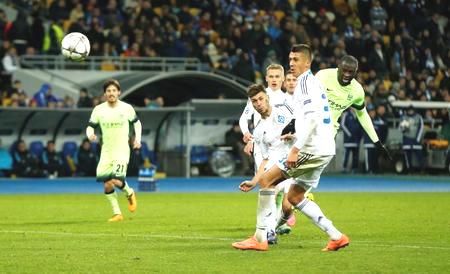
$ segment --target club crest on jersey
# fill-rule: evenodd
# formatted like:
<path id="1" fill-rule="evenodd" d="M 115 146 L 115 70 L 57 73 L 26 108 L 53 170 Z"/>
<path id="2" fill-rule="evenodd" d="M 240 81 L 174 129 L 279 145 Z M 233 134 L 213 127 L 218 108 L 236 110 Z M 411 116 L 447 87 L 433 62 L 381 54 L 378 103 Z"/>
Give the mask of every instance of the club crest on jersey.
<path id="1" fill-rule="evenodd" d="M 281 115 L 278 115 L 278 123 L 284 123 L 285 121 L 285 117 Z"/>
<path id="2" fill-rule="evenodd" d="M 350 101 L 353 99 L 353 95 L 352 94 L 348 94 L 347 100 Z"/>

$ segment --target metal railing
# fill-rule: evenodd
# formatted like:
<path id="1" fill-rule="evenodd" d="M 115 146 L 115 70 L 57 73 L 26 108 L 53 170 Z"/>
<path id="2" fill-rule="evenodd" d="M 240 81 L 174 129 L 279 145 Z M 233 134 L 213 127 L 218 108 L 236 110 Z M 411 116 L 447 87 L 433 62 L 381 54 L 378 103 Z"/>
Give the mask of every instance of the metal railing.
<path id="1" fill-rule="evenodd" d="M 141 70 L 146 71 L 173 71 L 192 70 L 196 71 L 201 70 L 202 64 L 199 59 L 195 58 L 161 57 L 129 57 L 97 56 L 89 56 L 86 60 L 79 62 L 75 62 L 68 59 L 61 55 L 24 55 L 20 57 L 21 59 L 21 65 L 26 68 L 47 69 L 70 69 L 93 70 L 116 71 L 114 70 L 129 71 L 137 71 Z"/>

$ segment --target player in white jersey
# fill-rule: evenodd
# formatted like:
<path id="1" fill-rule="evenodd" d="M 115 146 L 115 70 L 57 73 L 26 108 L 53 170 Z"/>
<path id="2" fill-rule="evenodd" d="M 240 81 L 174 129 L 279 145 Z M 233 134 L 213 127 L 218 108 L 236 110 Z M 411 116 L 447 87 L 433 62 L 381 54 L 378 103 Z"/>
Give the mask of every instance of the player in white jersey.
<path id="1" fill-rule="evenodd" d="M 129 124 L 133 124 L 135 135 L 133 149 L 140 149 L 141 145 L 141 138 L 142 126 L 132 106 L 118 99 L 121 92 L 119 81 L 112 79 L 108 79 L 103 85 L 103 91 L 107 101 L 95 107 L 91 115 L 86 132 L 87 137 L 91 141 L 97 140 L 95 133 L 95 128 L 100 127 L 102 134 L 102 145 L 100 159 L 97 168 L 97 181 L 104 183 L 104 192 L 106 197 L 110 203 L 113 211 L 113 217 L 109 219 L 109 222 L 116 222 L 124 220 L 119 206 L 115 187 L 117 187 L 125 193 L 128 201 L 128 207 L 129 211 L 134 212 L 137 206 L 135 193 L 133 189 L 129 187 L 125 180 L 130 154 L 129 141 Z"/>
<path id="2" fill-rule="evenodd" d="M 240 186 L 241 190 L 248 191 L 255 187 L 258 182 L 260 186 L 257 216 L 257 226 L 255 235 L 246 240 L 231 244 L 235 248 L 245 250 L 257 250 L 264 251 L 268 250 L 267 229 L 273 217 L 273 203 L 275 203 L 274 186 L 286 178 L 292 178 L 296 181 L 291 186 L 288 196 L 289 202 L 292 204 L 306 216 L 310 218 L 313 223 L 328 234 L 330 240 L 323 251 L 335 251 L 350 244 L 347 236 L 341 233 L 323 213 L 317 204 L 305 197 L 306 190 L 317 187 L 322 172 L 334 156 L 335 152 L 335 147 L 333 126 L 331 122 L 330 111 L 324 88 L 318 79 L 311 73 L 310 68 L 312 59 L 311 48 L 307 45 L 301 44 L 293 46 L 289 55 L 290 69 L 298 79 L 294 97 L 295 104 L 294 109 L 295 122 L 297 130 L 295 134 L 295 142 L 289 153 L 269 168 L 256 180 L 242 182 Z"/>
<path id="3" fill-rule="evenodd" d="M 287 103 L 292 106 L 293 106 L 294 101 L 294 93 L 297 82 L 297 79 L 290 71 L 286 73 L 285 78 L 283 85 L 286 91 L 286 95 Z"/>
<path id="4" fill-rule="evenodd" d="M 293 142 L 281 140 L 281 132 L 292 119 L 293 117 L 293 110 L 285 104 L 271 105 L 266 91 L 262 85 L 251 85 L 248 90 L 248 95 L 255 110 L 259 113 L 261 117 L 255 125 L 253 133 L 253 143 L 260 149 L 262 157 L 262 161 L 253 179 L 257 180 L 264 172 L 266 166 L 270 166 L 274 164 L 288 152 Z M 276 238 L 275 231 L 277 218 L 273 218 L 273 222 L 268 225 L 269 243 L 276 243 Z M 285 187 L 275 190 L 281 194 L 281 201 L 283 197 Z M 289 179 L 282 183 L 287 185 L 287 190 L 291 182 Z M 281 208 L 274 208 L 273 210 L 277 215 Z M 291 210 L 289 205 L 289 211 Z"/>
<path id="5" fill-rule="evenodd" d="M 250 99 L 249 99 L 245 108 L 239 120 L 239 124 L 243 135 L 243 139 L 246 144 L 244 151 L 249 155 L 253 156 L 255 163 L 255 171 L 258 170 L 263 159 L 260 147 L 253 142 L 253 136 L 250 131 L 249 124 L 256 125 L 261 118 L 260 114 L 255 110 Z M 271 64 L 266 69 L 266 76 L 267 88 L 265 89 L 269 99 L 269 101 L 272 106 L 288 104 L 288 97 L 281 89 L 284 79 L 284 68 L 278 64 Z M 288 180 L 277 185 L 276 189 L 278 198 L 277 207 L 278 211 L 281 211 L 284 193 L 288 192 L 290 184 L 290 180 Z M 291 226 L 295 224 L 295 216 L 291 214 L 290 221 Z M 286 229 L 284 233 L 290 233 Z M 285 204 L 288 203 L 286 198 Z M 288 208 L 286 204 L 285 208 Z"/>
<path id="6" fill-rule="evenodd" d="M 250 100 L 248 100 L 247 104 L 242 113 L 240 117 L 239 122 L 240 127 L 243 134 L 243 141 L 247 144 L 245 148 L 245 152 L 250 155 L 253 154 L 255 162 L 255 170 L 257 170 L 262 160 L 261 154 L 259 148 L 254 146 L 252 139 L 253 138 L 249 124 L 253 124 L 257 122 L 260 118 L 259 112 L 256 112 Z M 271 105 L 284 104 L 286 101 L 286 97 L 285 93 L 281 90 L 282 84 L 284 80 L 284 69 L 281 65 L 275 64 L 271 64 L 266 69 L 266 81 L 268 86 L 266 90 Z"/>

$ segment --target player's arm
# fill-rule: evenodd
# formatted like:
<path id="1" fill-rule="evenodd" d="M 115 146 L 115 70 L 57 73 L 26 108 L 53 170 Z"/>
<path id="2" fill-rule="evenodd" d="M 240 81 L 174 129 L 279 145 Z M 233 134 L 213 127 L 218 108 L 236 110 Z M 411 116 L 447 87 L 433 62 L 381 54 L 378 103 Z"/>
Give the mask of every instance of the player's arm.
<path id="1" fill-rule="evenodd" d="M 97 136 L 95 134 L 95 128 L 97 128 L 99 124 L 96 108 L 95 107 L 92 113 L 86 129 L 86 135 L 90 142 L 95 141 L 97 140 Z"/>
<path id="2" fill-rule="evenodd" d="M 247 104 L 242 113 L 239 120 L 239 125 L 241 130 L 243 134 L 243 140 L 246 144 L 247 143 L 252 140 L 252 135 L 249 130 L 248 123 L 248 121 L 253 113 L 254 113 L 254 110 L 250 100 L 249 101 L 248 99 Z"/>
<path id="3" fill-rule="evenodd" d="M 382 152 L 387 159 L 392 160 L 392 158 L 388 150 L 380 140 L 375 130 L 371 119 L 364 105 L 364 104 L 361 106 L 357 106 L 353 105 L 352 107 L 354 107 L 356 111 L 357 118 L 362 127 L 373 143 L 374 143 L 378 150 L 382 151 Z"/>
<path id="4" fill-rule="evenodd" d="M 135 138 L 133 146 L 134 149 L 140 149 L 141 147 L 142 126 L 142 125 L 133 108 L 131 106 L 131 115 L 132 119 L 130 121 L 133 125 L 135 136 Z"/>
<path id="5" fill-rule="evenodd" d="M 244 181 L 240 184 L 239 189 L 244 192 L 247 192 L 253 189 L 257 184 L 261 178 L 264 173 L 265 165 L 267 164 L 268 160 L 269 159 L 263 159 L 263 160 L 261 163 L 259 168 L 253 178 L 249 181 L 248 180 Z"/>
<path id="6" fill-rule="evenodd" d="M 355 109 L 356 115 L 359 122 L 373 143 L 379 142 L 379 138 L 375 130 L 371 119 L 364 104 L 360 106 L 354 105 L 351 106 Z"/>
<path id="7" fill-rule="evenodd" d="M 346 124 L 347 116 L 349 115 L 348 112 L 347 112 L 342 115 L 342 119 L 340 125 L 345 135 L 349 136 L 350 138 L 352 135 L 352 134 L 348 128 Z"/>
<path id="8" fill-rule="evenodd" d="M 248 180 L 242 182 L 239 187 L 241 191 L 246 192 L 247 192 L 254 188 L 260 180 L 264 173 L 265 169 L 265 165 L 267 164 L 269 157 L 269 148 L 267 144 L 261 143 L 260 146 L 263 159 L 256 173 L 253 178 L 249 181 L 246 181 Z"/>

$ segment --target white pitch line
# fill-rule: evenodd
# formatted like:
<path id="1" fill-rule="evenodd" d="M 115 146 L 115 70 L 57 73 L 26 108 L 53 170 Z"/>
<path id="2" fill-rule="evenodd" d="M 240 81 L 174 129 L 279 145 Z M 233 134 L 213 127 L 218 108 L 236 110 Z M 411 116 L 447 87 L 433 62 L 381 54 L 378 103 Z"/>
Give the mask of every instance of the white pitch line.
<path id="1" fill-rule="evenodd" d="M 124 234 L 126 233 L 118 234 L 94 233 L 83 233 L 63 232 L 41 231 L 31 231 L 9 230 L 0 230 L 0 233 L 7 234 L 25 234 L 43 235 L 66 236 L 91 237 L 125 237 L 148 238 L 157 238 L 176 239 L 199 240 L 226 241 L 235 241 L 237 240 L 232 238 L 212 237 L 199 236 L 185 235 L 187 236 L 179 235 L 172 235 L 150 234 Z M 450 250 L 450 247 L 442 246 L 435 246 L 413 245 L 391 244 L 380 244 L 379 242 L 361 241 L 351 241 L 351 245 L 367 246 L 374 247 L 404 248 L 415 249 L 425 249 L 446 250 Z M 301 240 L 302 242 L 315 243 L 323 243 L 323 241 L 315 240 Z"/>
<path id="2" fill-rule="evenodd" d="M 37 234 L 48 235 L 69 236 L 92 237 L 126 237 L 149 238 L 169 238 L 178 239 L 201 240 L 212 240 L 229 241 L 233 241 L 236 239 L 228 238 L 209 237 L 201 236 L 194 236 L 172 235 L 148 234 L 124 234 L 126 233 L 118 234 L 94 233 L 83 233 L 63 232 L 41 231 L 22 231 L 14 230 L 10 231 L 6 230 L 0 230 L 0 233 L 9 234 Z"/>

